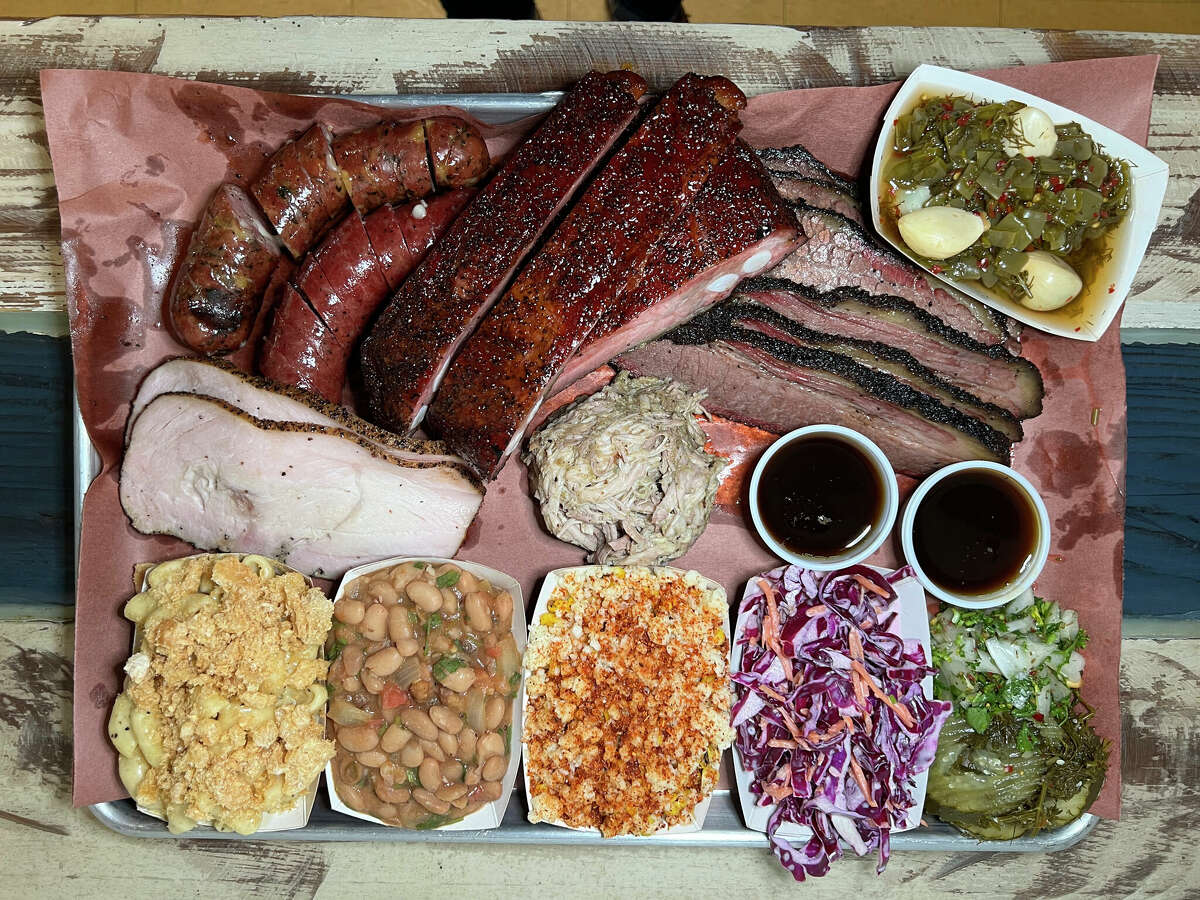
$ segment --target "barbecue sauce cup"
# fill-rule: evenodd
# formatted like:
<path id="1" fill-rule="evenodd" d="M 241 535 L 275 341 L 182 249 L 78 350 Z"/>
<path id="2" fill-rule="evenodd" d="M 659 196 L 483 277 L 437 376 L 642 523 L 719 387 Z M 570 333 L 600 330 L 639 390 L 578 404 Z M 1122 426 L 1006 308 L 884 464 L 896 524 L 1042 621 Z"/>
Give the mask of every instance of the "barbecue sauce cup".
<path id="1" fill-rule="evenodd" d="M 927 478 L 914 492 L 905 507 L 900 534 L 903 554 L 928 592 L 946 603 L 969 609 L 983 609 L 1005 604 L 1031 588 L 1049 559 L 1050 523 L 1044 503 L 1030 482 L 1008 466 L 982 461 L 966 461 L 944 467 Z"/>
<path id="2" fill-rule="evenodd" d="M 837 425 L 812 425 L 787 433 L 768 448 L 755 466 L 749 486 L 750 514 L 757 533 L 771 551 L 788 562 L 821 571 L 837 570 L 864 560 L 880 547 L 896 520 L 899 505 L 896 475 L 880 447 L 858 432 Z"/>

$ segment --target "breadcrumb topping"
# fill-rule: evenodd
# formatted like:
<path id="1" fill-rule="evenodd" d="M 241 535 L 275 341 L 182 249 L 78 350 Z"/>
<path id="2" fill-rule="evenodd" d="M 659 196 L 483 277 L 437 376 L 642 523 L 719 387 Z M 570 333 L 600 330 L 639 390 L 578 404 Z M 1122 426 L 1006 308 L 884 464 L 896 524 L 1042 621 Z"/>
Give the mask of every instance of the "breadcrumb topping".
<path id="1" fill-rule="evenodd" d="M 232 555 L 191 558 L 148 592 L 158 600 L 141 626 L 139 644 L 127 667 L 126 691 L 137 710 L 149 712 L 165 761 L 150 768 L 134 793 L 139 804 L 177 819 L 212 822 L 218 829 L 255 830 L 263 814 L 291 809 L 335 752 L 333 742 L 324 739 L 324 681 L 329 664 L 318 653 L 331 624 L 332 602 L 295 571 L 267 578 Z"/>
<path id="2" fill-rule="evenodd" d="M 646 567 L 616 568 L 567 573 L 553 590 L 545 613 L 533 624 L 525 659 L 527 708 L 524 728 L 533 822 L 559 822 L 573 827 L 598 829 L 603 836 L 650 834 L 667 827 L 693 823 L 696 807 L 716 786 L 721 751 L 732 743 L 726 597 L 696 573 Z"/>

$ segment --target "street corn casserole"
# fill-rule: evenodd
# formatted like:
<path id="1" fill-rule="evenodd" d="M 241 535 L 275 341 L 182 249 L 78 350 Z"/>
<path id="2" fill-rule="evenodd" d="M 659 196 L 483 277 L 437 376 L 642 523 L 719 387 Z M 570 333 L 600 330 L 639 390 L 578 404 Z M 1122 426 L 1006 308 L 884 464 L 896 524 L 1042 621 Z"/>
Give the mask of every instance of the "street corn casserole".
<path id="1" fill-rule="evenodd" d="M 525 761 L 530 800 L 529 820 L 598 830 L 605 837 L 627 834 L 647 835 L 672 826 L 693 824 L 696 808 L 717 784 L 721 751 L 732 743 L 728 670 L 727 602 L 723 590 L 697 573 L 650 567 L 588 567 L 564 572 L 551 591 L 545 611 L 533 621 L 526 656 Z"/>
<path id="2" fill-rule="evenodd" d="M 259 829 L 264 814 L 288 811 L 312 784 L 334 752 L 333 742 L 324 739 L 327 663 L 319 652 L 331 624 L 332 602 L 302 576 L 265 557 L 211 554 L 165 562 L 147 571 L 143 591 L 127 602 L 123 614 L 138 625 L 135 651 L 126 664 L 124 690 L 116 699 L 107 730 L 119 754 L 119 776 L 140 807 L 165 818 L 172 833 L 187 831 L 203 821 L 220 830 L 249 834 Z"/>

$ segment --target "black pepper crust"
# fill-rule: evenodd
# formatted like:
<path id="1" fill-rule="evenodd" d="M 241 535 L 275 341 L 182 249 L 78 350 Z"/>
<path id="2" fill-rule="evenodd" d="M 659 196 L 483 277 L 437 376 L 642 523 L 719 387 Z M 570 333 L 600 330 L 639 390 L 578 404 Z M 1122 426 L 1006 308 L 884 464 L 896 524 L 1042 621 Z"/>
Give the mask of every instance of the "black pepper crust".
<path id="1" fill-rule="evenodd" d="M 818 159 L 802 145 L 796 144 L 787 147 L 771 148 L 761 148 L 756 151 L 767 169 L 773 174 L 789 177 L 798 176 L 812 180 L 823 182 L 856 200 L 862 196 L 857 184 L 849 178 L 834 172 Z"/>
<path id="2" fill-rule="evenodd" d="M 826 334 L 806 327 L 753 301 L 737 300 L 726 304 L 727 309 L 720 312 L 728 315 L 732 326 L 738 327 L 746 320 L 757 320 L 788 334 L 801 342 L 851 356 L 854 351 L 891 363 L 902 368 L 915 378 L 951 396 L 960 403 L 977 409 L 979 414 L 974 416 L 1004 434 L 1010 441 L 1017 442 L 1023 438 L 1023 429 L 1018 419 L 1005 409 L 982 400 L 963 388 L 947 381 L 923 365 L 911 353 L 884 343 Z"/>
<path id="3" fill-rule="evenodd" d="M 734 329 L 730 308 L 727 303 L 671 332 L 664 339 L 674 343 L 700 345 L 721 343 L 737 351 L 739 344 L 757 348 L 786 363 L 833 374 L 846 379 L 873 396 L 899 407 L 911 410 L 927 420 L 949 426 L 978 442 L 998 461 L 1006 462 L 1010 459 L 1011 444 L 1001 432 L 901 382 L 894 376 L 865 366 L 842 354 L 821 348 L 795 344 L 745 329 Z"/>

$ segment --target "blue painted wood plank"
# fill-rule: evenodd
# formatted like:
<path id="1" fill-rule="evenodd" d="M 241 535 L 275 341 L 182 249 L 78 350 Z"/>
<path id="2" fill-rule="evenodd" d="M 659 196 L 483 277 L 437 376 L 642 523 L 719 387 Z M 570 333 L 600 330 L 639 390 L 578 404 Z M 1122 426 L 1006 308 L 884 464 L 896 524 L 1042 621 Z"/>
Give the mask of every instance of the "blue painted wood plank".
<path id="1" fill-rule="evenodd" d="M 1123 347 L 1128 383 L 1129 436 L 1125 610 L 1127 615 L 1200 617 L 1200 345 L 1134 344 Z M 73 516 L 70 402 L 71 370 L 67 340 L 28 334 L 0 334 L 0 541 L 8 557 L 7 584 L 0 591 L 1 603 L 70 604 L 73 600 Z"/>
<path id="2" fill-rule="evenodd" d="M 71 411 L 72 370 L 67 339 L 22 333 L 0 335 L 0 544 L 6 557 L 4 585 L 0 586 L 0 602 L 11 604 L 42 604 L 65 605 L 74 603 L 74 505 L 72 496 Z"/>

